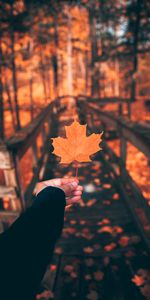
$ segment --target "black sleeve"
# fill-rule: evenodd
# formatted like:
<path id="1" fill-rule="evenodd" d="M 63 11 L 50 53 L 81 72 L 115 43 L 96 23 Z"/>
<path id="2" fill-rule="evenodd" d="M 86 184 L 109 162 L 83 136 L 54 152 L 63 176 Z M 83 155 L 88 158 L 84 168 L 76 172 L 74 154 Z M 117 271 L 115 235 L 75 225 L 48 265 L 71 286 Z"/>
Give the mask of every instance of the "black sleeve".
<path id="1" fill-rule="evenodd" d="M 29 208 L 13 223 L 11 227 L 0 236 L 0 299 L 4 300 L 7 299 L 24 300 L 22 299 L 30 300 L 34 296 L 39 285 L 43 277 L 46 268 L 52 255 L 54 247 L 63 227 L 65 202 L 65 193 L 61 189 L 53 187 L 45 187 L 35 198 L 33 205 Z"/>

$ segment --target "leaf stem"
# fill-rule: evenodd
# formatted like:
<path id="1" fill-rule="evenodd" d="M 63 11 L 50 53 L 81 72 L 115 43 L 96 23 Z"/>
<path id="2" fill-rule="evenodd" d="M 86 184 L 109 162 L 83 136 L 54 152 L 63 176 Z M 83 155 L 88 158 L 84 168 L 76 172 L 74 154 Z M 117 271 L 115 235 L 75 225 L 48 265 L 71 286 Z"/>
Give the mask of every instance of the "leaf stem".
<path id="1" fill-rule="evenodd" d="M 76 172 L 75 176 L 77 179 L 78 175 L 78 162 L 76 160 L 75 164 Z"/>

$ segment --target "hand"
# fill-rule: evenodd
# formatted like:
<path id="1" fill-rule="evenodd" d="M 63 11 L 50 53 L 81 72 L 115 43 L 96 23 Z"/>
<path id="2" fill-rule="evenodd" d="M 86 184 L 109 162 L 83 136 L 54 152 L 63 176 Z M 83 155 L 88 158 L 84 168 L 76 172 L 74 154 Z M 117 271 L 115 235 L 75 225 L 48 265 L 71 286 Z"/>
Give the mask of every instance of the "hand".
<path id="1" fill-rule="evenodd" d="M 55 178 L 57 179 L 53 179 L 44 181 L 37 183 L 36 187 L 36 191 L 35 193 L 36 195 L 41 191 L 48 186 L 52 186 L 57 187 L 61 189 L 65 192 L 66 200 L 66 204 L 69 205 L 81 201 L 82 190 L 83 190 L 82 186 L 78 185 L 79 182 L 78 179 L 74 178 Z"/>

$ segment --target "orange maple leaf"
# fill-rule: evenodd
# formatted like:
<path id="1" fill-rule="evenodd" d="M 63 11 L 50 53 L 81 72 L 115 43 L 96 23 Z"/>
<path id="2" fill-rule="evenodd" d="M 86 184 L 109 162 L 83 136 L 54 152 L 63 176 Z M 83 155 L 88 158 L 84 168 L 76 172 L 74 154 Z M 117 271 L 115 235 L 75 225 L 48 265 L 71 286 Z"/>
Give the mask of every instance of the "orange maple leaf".
<path id="1" fill-rule="evenodd" d="M 91 161 L 90 157 L 89 156 L 98 151 L 103 149 L 99 147 L 99 143 L 101 142 L 101 137 L 103 133 L 97 134 L 94 133 L 89 136 L 86 136 L 86 128 L 87 124 L 82 126 L 79 122 L 75 121 L 69 126 L 65 126 L 66 134 L 66 138 L 59 137 L 55 138 L 52 138 L 53 142 L 54 149 L 53 153 L 56 155 L 61 157 L 61 159 L 60 163 L 71 163 L 72 161 L 85 162 Z"/>
<path id="2" fill-rule="evenodd" d="M 144 282 L 145 282 L 143 277 L 139 275 L 135 275 L 131 280 L 134 284 L 135 282 L 135 285 L 140 286 L 144 284 Z"/>

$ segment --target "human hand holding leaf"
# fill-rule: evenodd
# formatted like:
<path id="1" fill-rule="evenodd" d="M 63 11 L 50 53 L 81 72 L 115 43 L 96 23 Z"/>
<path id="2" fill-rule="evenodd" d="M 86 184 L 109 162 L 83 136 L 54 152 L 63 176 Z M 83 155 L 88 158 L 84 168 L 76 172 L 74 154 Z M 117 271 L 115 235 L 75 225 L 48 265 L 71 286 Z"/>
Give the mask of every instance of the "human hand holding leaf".
<path id="1" fill-rule="evenodd" d="M 61 157 L 61 159 L 60 163 L 83 162 L 87 162 L 91 161 L 90 156 L 91 155 L 103 149 L 99 147 L 99 143 L 101 142 L 101 137 L 103 133 L 97 134 L 94 133 L 89 136 L 86 136 L 86 126 L 88 125 L 81 125 L 79 122 L 75 121 L 69 126 L 65 126 L 66 134 L 66 138 L 59 137 L 55 138 L 52 138 L 53 142 L 54 149 L 53 153 Z M 76 178 L 77 176 L 77 170 L 76 172 Z"/>

